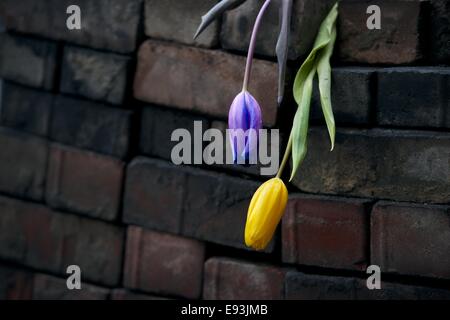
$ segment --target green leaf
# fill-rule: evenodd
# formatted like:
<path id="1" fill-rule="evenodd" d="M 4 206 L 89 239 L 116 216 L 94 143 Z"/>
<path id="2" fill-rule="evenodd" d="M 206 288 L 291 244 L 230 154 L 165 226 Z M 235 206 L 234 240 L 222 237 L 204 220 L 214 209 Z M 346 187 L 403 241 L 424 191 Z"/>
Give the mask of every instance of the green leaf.
<path id="1" fill-rule="evenodd" d="M 336 37 L 336 21 L 338 13 L 338 3 L 336 3 L 322 23 L 320 27 L 312 50 L 298 71 L 295 79 L 293 91 L 295 100 L 298 105 L 297 111 L 295 115 L 291 133 L 292 145 L 292 159 L 293 165 L 290 180 L 292 180 L 306 155 L 307 149 L 307 137 L 309 122 L 309 115 L 313 84 L 313 80 L 316 72 L 319 72 L 319 84 L 321 95 L 321 102 L 332 142 L 332 149 L 334 145 L 335 128 L 334 119 L 331 109 L 330 94 L 331 86 L 330 84 L 331 70 L 329 63 Z"/>
<path id="2" fill-rule="evenodd" d="M 331 40 L 324 49 L 323 48 L 317 58 L 318 59 L 317 70 L 319 83 L 319 87 L 322 110 L 324 115 L 330 138 L 331 144 L 331 152 L 334 148 L 335 136 L 335 122 L 331 102 L 331 72 L 330 59 L 333 52 L 334 45 L 336 38 L 336 26 L 334 25 L 331 35 Z"/>
<path id="3" fill-rule="evenodd" d="M 208 26 L 224 12 L 235 8 L 241 5 L 241 4 L 247 0 L 222 0 L 210 9 L 206 14 L 202 16 L 200 25 L 197 31 L 194 36 L 195 40 Z"/>
<path id="4" fill-rule="evenodd" d="M 301 98 L 302 87 L 310 71 L 315 64 L 316 56 L 321 49 L 328 45 L 331 40 L 333 25 L 334 27 L 338 12 L 337 10 L 338 4 L 337 2 L 332 8 L 327 16 L 321 25 L 312 50 L 305 61 L 300 68 L 296 76 L 294 83 L 294 97 L 297 104 L 300 104 Z"/>
<path id="5" fill-rule="evenodd" d="M 290 180 L 292 180 L 301 163 L 303 162 L 307 152 L 307 138 L 309 122 L 310 105 L 313 85 L 313 81 L 316 71 L 314 64 L 302 86 L 302 92 L 300 93 L 302 98 L 300 102 L 294 118 L 293 127 L 291 132 L 292 138 L 292 155 L 293 165 Z"/>

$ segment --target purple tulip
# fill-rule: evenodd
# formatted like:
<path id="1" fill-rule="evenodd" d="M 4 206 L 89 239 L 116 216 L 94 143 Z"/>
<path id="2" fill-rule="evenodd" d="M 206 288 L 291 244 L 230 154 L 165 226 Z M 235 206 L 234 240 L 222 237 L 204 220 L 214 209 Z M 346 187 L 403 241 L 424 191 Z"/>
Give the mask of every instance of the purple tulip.
<path id="1" fill-rule="evenodd" d="M 253 96 L 247 90 L 249 83 L 254 53 L 256 42 L 256 38 L 262 18 L 271 0 L 266 0 L 263 5 L 256 19 L 250 41 L 244 77 L 242 92 L 237 95 L 230 108 L 228 122 L 231 146 L 233 154 L 233 159 L 234 163 L 244 164 L 249 160 L 250 164 L 257 164 L 258 137 L 259 131 L 262 127 L 262 118 L 260 106 Z"/>
<path id="2" fill-rule="evenodd" d="M 248 91 L 244 90 L 236 96 L 230 108 L 228 122 L 231 146 L 233 154 L 233 162 L 244 163 L 251 157 L 255 159 L 258 143 L 258 135 L 259 131 L 262 127 L 262 118 L 260 106 L 253 96 Z"/>

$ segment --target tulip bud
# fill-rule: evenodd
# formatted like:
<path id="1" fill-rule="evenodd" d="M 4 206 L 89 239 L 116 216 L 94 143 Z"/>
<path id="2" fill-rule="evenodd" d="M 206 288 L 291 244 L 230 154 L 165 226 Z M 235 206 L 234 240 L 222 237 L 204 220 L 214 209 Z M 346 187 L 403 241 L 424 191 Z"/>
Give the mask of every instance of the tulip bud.
<path id="1" fill-rule="evenodd" d="M 244 90 L 236 96 L 230 108 L 228 122 L 230 137 L 230 141 L 233 154 L 233 159 L 235 163 L 238 158 L 243 158 L 245 162 L 254 151 L 256 154 L 258 143 L 258 133 L 262 126 L 262 120 L 261 109 L 255 98 L 247 91 Z"/>
<path id="2" fill-rule="evenodd" d="M 280 178 L 273 178 L 261 185 L 255 193 L 250 203 L 245 230 L 245 241 L 246 245 L 257 250 L 264 250 L 271 240 L 278 224 L 280 221 L 286 206 L 288 198 L 288 192 L 286 186 Z"/>

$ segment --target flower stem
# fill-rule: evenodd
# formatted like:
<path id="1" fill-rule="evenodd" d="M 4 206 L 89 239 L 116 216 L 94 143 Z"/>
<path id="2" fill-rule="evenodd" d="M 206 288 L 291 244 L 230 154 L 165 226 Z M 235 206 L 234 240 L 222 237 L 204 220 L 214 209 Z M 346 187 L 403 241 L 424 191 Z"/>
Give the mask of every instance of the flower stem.
<path id="1" fill-rule="evenodd" d="M 246 65 L 244 77 L 243 87 L 243 91 L 247 91 L 252 66 L 254 51 L 255 51 L 256 39 L 261 21 L 266 9 L 270 3 L 271 0 L 266 0 L 259 12 L 254 25 L 250 41 L 248 52 Z"/>
<path id="2" fill-rule="evenodd" d="M 292 147 L 292 135 L 290 135 L 288 142 L 283 158 L 282 162 L 277 173 L 276 178 L 280 178 L 283 171 L 288 161 L 289 157 L 291 153 Z"/>

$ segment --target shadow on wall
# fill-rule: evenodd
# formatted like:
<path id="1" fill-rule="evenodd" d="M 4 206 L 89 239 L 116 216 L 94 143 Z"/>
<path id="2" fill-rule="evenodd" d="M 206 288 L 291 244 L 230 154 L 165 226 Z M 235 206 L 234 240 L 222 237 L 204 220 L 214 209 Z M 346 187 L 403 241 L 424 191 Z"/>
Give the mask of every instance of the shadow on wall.
<path id="1" fill-rule="evenodd" d="M 2 111 L 2 105 L 3 97 L 2 92 L 3 94 L 3 81 L 4 80 L 0 79 L 0 117 L 1 119 Z M 3 21 L 0 18 L 0 33 L 4 33 L 6 31 L 4 25 Z"/>

